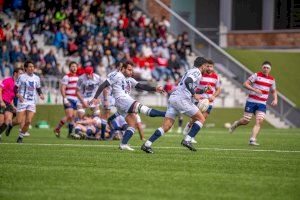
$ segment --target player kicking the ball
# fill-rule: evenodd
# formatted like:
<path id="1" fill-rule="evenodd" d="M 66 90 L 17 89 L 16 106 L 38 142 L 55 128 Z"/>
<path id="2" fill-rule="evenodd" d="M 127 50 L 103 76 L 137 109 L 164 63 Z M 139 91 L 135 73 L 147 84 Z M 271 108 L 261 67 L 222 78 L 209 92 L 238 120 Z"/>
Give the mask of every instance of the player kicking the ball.
<path id="1" fill-rule="evenodd" d="M 128 126 L 125 132 L 119 147 L 122 150 L 128 150 L 133 151 L 134 149 L 129 146 L 128 142 L 133 135 L 135 131 L 136 124 L 137 122 L 135 113 L 142 113 L 148 116 L 153 117 L 164 117 L 166 112 L 159 111 L 148 107 L 138 102 L 131 97 L 130 94 L 132 87 L 142 90 L 154 92 L 164 93 L 164 89 L 160 86 L 154 87 L 137 82 L 136 80 L 132 78 L 133 72 L 133 64 L 130 62 L 126 62 L 121 66 L 119 71 L 115 71 L 109 74 L 105 82 L 100 85 L 92 101 L 96 105 L 99 101 L 98 97 L 105 88 L 111 86 L 112 92 L 115 99 L 115 105 L 117 109 L 119 114 L 124 115 Z"/>
<path id="2" fill-rule="evenodd" d="M 243 118 L 233 123 L 229 130 L 232 133 L 238 126 L 243 125 L 247 125 L 250 121 L 254 113 L 256 119 L 255 124 L 252 130 L 252 134 L 249 141 L 249 145 L 258 146 L 257 139 L 260 129 L 265 117 L 266 111 L 266 105 L 270 91 L 273 97 L 272 106 L 277 106 L 277 94 L 275 80 L 270 74 L 271 68 L 271 62 L 265 61 L 262 65 L 262 71 L 256 73 L 250 76 L 246 82 L 244 83 L 244 87 L 249 90 L 249 94 L 248 98 L 246 102 L 244 114 Z"/>
<path id="3" fill-rule="evenodd" d="M 153 153 L 152 146 L 153 141 L 154 142 L 171 128 L 174 123 L 175 118 L 177 114 L 182 113 L 195 120 L 189 132 L 186 136 L 182 141 L 181 144 L 185 147 L 192 151 L 196 151 L 191 142 L 191 140 L 200 130 L 205 122 L 205 118 L 193 101 L 193 98 L 199 101 L 201 98 L 201 96 L 195 92 L 195 88 L 196 84 L 200 81 L 202 77 L 202 73 L 207 69 L 208 62 L 205 58 L 201 57 L 197 57 L 194 62 L 194 67 L 186 72 L 182 78 L 175 91 L 170 95 L 168 108 L 162 126 L 158 128 L 150 138 L 141 146 L 141 150 L 145 151 L 147 153 Z"/>

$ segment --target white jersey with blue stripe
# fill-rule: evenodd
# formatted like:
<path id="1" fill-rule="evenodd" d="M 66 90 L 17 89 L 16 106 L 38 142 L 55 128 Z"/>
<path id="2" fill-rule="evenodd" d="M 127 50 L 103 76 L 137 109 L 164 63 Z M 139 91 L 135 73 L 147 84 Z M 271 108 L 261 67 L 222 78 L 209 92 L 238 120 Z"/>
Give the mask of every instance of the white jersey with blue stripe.
<path id="1" fill-rule="evenodd" d="M 18 87 L 18 93 L 23 97 L 24 101 L 24 103 L 33 104 L 37 103 L 36 102 L 36 97 L 37 93 L 36 89 L 41 87 L 40 78 L 36 75 L 35 74 L 29 75 L 26 73 L 22 74 L 21 74 L 16 82 L 16 86 Z"/>
<path id="2" fill-rule="evenodd" d="M 109 74 L 108 75 L 107 81 L 109 82 L 112 89 L 112 95 L 113 95 L 115 99 L 117 99 L 121 97 L 130 97 L 131 89 L 137 85 L 135 84 L 139 83 L 133 78 L 127 78 L 119 71 L 115 71 Z"/>
<path id="3" fill-rule="evenodd" d="M 95 94 L 100 84 L 102 84 L 104 81 L 99 75 L 95 74 L 93 74 L 93 78 L 92 79 L 88 78 L 86 74 L 84 74 L 80 76 L 77 83 L 77 87 L 82 95 L 84 99 L 88 99 L 94 97 Z"/>
<path id="4" fill-rule="evenodd" d="M 180 97 L 185 98 L 191 99 L 192 95 L 190 91 L 187 88 L 185 84 L 185 80 L 189 77 L 193 80 L 193 88 L 195 89 L 198 83 L 202 77 L 201 70 L 200 72 L 199 68 L 193 68 L 189 70 L 188 70 L 181 79 L 175 91 L 172 92 L 172 95 L 176 95 Z"/>

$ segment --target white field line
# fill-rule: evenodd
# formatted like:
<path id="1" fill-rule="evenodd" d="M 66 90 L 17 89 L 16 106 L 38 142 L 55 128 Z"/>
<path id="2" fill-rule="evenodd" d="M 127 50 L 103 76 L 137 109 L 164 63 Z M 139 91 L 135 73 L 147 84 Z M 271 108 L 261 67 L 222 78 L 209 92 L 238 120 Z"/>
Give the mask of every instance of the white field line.
<path id="1" fill-rule="evenodd" d="M 116 145 L 99 145 L 79 144 L 57 144 L 29 143 L 24 143 L 20 144 L 16 143 L 0 143 L 0 147 L 2 145 L 8 145 L 35 146 L 53 146 L 72 147 L 97 147 L 112 148 L 116 148 L 117 150 L 118 146 Z M 255 152 L 267 152 L 286 153 L 300 153 L 300 151 L 294 150 L 285 150 L 265 149 L 232 149 L 220 148 L 216 148 L 212 147 L 212 148 L 199 147 L 198 150 L 203 150 L 222 151 L 236 151 Z M 181 149 L 184 147 L 154 147 L 154 149 Z M 138 149 L 141 147 L 139 146 L 131 146 Z"/>

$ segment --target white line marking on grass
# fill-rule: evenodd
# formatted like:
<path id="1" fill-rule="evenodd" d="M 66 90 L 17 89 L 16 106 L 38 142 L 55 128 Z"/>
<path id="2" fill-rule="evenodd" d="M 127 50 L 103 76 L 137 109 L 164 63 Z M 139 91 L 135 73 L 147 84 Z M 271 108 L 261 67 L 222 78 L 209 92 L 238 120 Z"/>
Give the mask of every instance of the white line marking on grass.
<path id="1" fill-rule="evenodd" d="M 54 146 L 73 147 L 99 147 L 116 148 L 117 150 L 118 146 L 114 145 L 99 145 L 79 144 L 56 144 L 36 143 L 24 143 L 20 144 L 16 143 L 0 143 L 0 145 L 19 145 L 24 146 L 22 145 L 31 146 Z M 294 150 L 284 150 L 264 149 L 227 149 L 219 148 L 199 147 L 198 150 L 204 150 L 223 151 L 235 151 L 262 152 L 267 152 L 286 153 L 300 153 L 300 151 Z M 184 147 L 154 147 L 154 149 L 181 149 Z M 131 146 L 138 149 L 141 147 L 139 146 Z M 258 147 L 254 147 L 252 148 L 256 148 Z"/>

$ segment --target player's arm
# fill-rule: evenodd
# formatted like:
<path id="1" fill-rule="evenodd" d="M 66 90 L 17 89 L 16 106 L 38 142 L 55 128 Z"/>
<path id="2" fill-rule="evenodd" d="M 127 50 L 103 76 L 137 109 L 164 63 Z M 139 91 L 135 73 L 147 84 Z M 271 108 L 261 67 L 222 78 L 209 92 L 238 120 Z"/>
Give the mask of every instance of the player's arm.
<path id="1" fill-rule="evenodd" d="M 15 95 L 20 101 L 21 103 L 24 102 L 24 98 L 23 97 L 19 92 L 19 88 L 16 84 L 14 88 Z"/>
<path id="2" fill-rule="evenodd" d="M 63 98 L 63 103 L 66 104 L 70 104 L 68 99 L 66 97 L 66 91 L 67 85 L 63 84 L 61 84 L 60 89 L 61 94 Z"/>
<path id="3" fill-rule="evenodd" d="M 193 82 L 194 82 L 192 78 L 191 77 L 187 77 L 184 82 L 185 85 L 188 90 L 192 95 L 196 94 L 193 86 Z"/>
<path id="4" fill-rule="evenodd" d="M 164 90 L 162 86 L 158 86 L 154 87 L 146 84 L 138 83 L 135 85 L 136 90 L 137 89 L 142 90 L 150 92 L 155 92 L 164 93 Z"/>
<path id="5" fill-rule="evenodd" d="M 94 99 L 98 99 L 98 98 L 104 89 L 110 86 L 110 82 L 107 80 L 103 82 L 98 88 L 95 94 Z"/>
<path id="6" fill-rule="evenodd" d="M 76 90 L 76 94 L 78 98 L 83 105 L 85 105 L 85 103 L 84 98 L 83 98 L 81 93 L 80 88 L 77 87 Z"/>
<path id="7" fill-rule="evenodd" d="M 275 87 L 275 82 L 272 89 L 271 87 L 271 91 L 273 98 L 273 100 L 271 104 L 273 106 L 277 106 L 278 102 L 278 96 L 277 91 Z"/>
<path id="8" fill-rule="evenodd" d="M 260 90 L 253 87 L 252 86 L 250 80 L 248 80 L 244 82 L 243 86 L 247 89 L 251 91 L 255 92 L 259 94 L 263 94 L 262 93 Z"/>
<path id="9" fill-rule="evenodd" d="M 108 104 L 109 93 L 109 89 L 106 87 L 103 91 L 103 105 L 107 106 Z"/>
<path id="10" fill-rule="evenodd" d="M 210 99 L 208 100 L 213 101 L 220 95 L 221 91 L 221 87 L 217 87 L 215 92 L 214 93 L 210 98 Z"/>
<path id="11" fill-rule="evenodd" d="M 41 89 L 41 87 L 37 88 L 36 89 L 36 90 L 39 96 L 43 101 L 44 99 L 44 95 Z"/>

